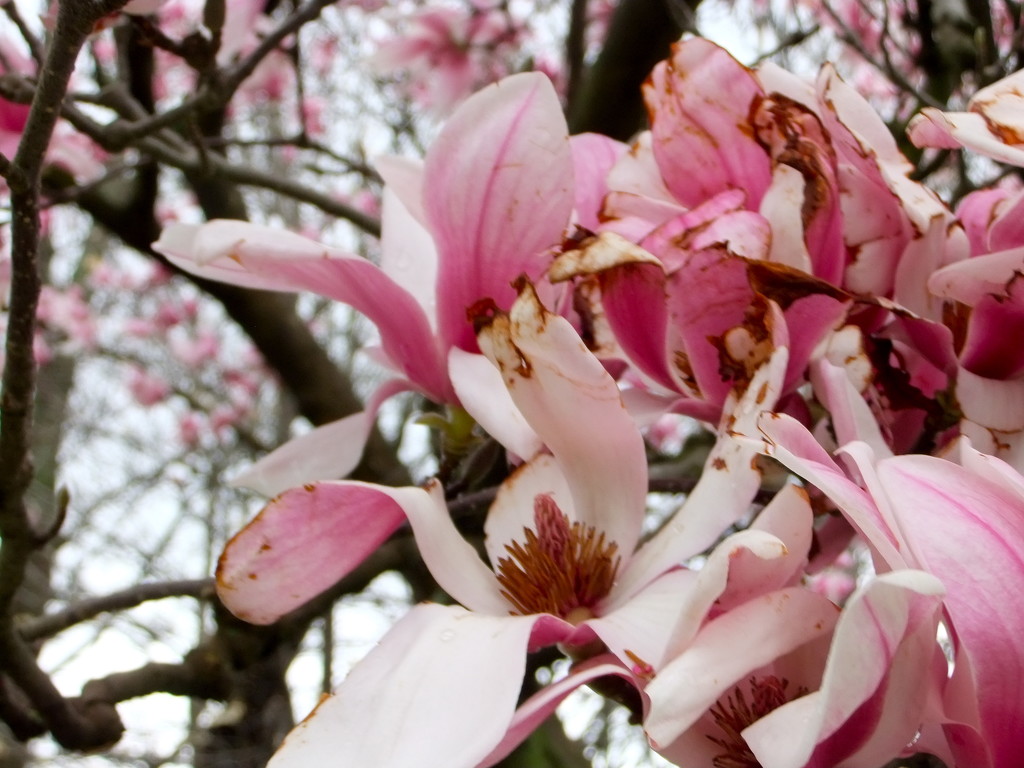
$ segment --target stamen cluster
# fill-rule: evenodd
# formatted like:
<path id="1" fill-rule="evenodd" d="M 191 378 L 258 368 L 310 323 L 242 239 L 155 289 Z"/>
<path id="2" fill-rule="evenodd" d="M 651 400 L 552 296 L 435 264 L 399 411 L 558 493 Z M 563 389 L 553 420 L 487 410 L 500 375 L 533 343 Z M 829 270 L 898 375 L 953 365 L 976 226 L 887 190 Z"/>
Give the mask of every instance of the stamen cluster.
<path id="1" fill-rule="evenodd" d="M 605 535 L 579 522 L 571 523 L 550 495 L 540 494 L 534 500 L 534 529 L 524 528 L 525 542 L 514 541 L 504 547 L 510 556 L 499 558 L 496 569 L 503 596 L 513 605 L 512 615 L 551 614 L 573 622 L 592 616 L 590 609 L 609 592 L 613 584 L 621 558 L 616 556 L 617 543 L 605 541 Z"/>
<path id="2" fill-rule="evenodd" d="M 715 722 L 724 735 L 719 737 L 708 735 L 708 739 L 726 751 L 715 756 L 712 761 L 714 768 L 763 768 L 741 735 L 744 729 L 787 702 L 789 698 L 786 693 L 788 681 L 770 675 L 760 679 L 750 677 L 749 688 L 752 701 L 748 704 L 746 696 L 741 687 L 737 686 L 733 694 L 716 703 L 709 711 Z"/>

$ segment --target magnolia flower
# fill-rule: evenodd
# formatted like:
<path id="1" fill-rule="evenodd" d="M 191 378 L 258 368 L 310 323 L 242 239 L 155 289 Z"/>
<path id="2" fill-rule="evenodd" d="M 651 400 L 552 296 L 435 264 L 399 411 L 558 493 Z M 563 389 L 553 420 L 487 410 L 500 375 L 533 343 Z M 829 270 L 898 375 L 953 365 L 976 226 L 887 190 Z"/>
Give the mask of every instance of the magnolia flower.
<path id="1" fill-rule="evenodd" d="M 464 607 L 418 606 L 352 674 L 336 697 L 325 703 L 288 738 L 273 765 L 310 765 L 329 753 L 357 765 L 402 765 L 427 737 L 444 731 L 436 754 L 417 758 L 418 765 L 474 765 L 499 746 L 514 713 L 526 650 L 556 643 L 585 657 L 605 648 L 627 669 L 660 666 L 684 603 L 699 617 L 724 590 L 732 553 L 744 547 L 760 558 L 782 558 L 788 549 L 779 537 L 766 531 L 753 532 L 717 556 L 717 579 L 676 568 L 686 558 L 703 550 L 745 511 L 760 481 L 748 454 L 738 450 L 727 435 L 710 458 L 699 487 L 659 534 L 637 550 L 645 509 L 647 478 L 643 439 L 624 408 L 616 384 L 565 319 L 545 311 L 531 285 L 525 284 L 509 315 L 496 311 L 480 317 L 480 348 L 497 367 L 516 406 L 550 450 L 521 466 L 501 487 L 485 524 L 488 566 L 454 526 L 437 481 L 420 488 L 393 489 L 353 482 L 321 482 L 281 494 L 227 546 L 218 569 L 219 594 L 232 611 L 248 621 L 270 622 L 314 596 L 353 568 L 402 522 L 408 519 L 424 560 L 440 586 Z M 737 423 L 750 427 L 761 408 L 770 406 L 784 359 L 767 366 L 733 411 Z M 437 706 L 435 688 L 443 678 L 447 707 Z M 387 709 L 401 698 L 405 715 L 396 720 Z"/>
<path id="2" fill-rule="evenodd" d="M 840 453 L 851 469 L 848 476 L 802 426 L 780 414 L 762 419 L 763 450 L 825 493 L 870 545 L 878 573 L 913 568 L 927 571 L 940 580 L 946 592 L 943 602 L 952 644 L 953 670 L 947 681 L 943 663 L 940 678 L 921 683 L 933 693 L 941 711 L 923 719 L 922 738 L 915 748 L 941 756 L 949 764 L 1002 768 L 1017 765 L 1024 743 L 1024 733 L 1016 726 L 1024 706 L 1024 665 L 1019 642 L 1024 623 L 1024 478 L 1002 461 L 976 451 L 964 440 L 959 447 L 959 462 L 920 454 L 877 458 L 865 442 L 848 443 Z"/>
<path id="3" fill-rule="evenodd" d="M 443 112 L 450 109 L 474 90 L 499 78 L 508 71 L 502 57 L 515 49 L 523 36 L 524 28 L 513 22 L 506 9 L 473 2 L 466 8 L 443 7 L 421 8 L 409 17 L 403 33 L 381 43 L 369 63 L 382 72 L 408 71 L 414 85 L 413 95 L 426 106 Z"/>
<path id="4" fill-rule="evenodd" d="M 529 73 L 510 77 L 474 95 L 459 107 L 427 153 L 423 167 L 404 160 L 381 164 L 387 182 L 384 203 L 381 265 L 287 232 L 242 222 L 216 221 L 199 226 L 176 224 L 167 227 L 154 247 L 180 268 L 206 278 L 269 290 L 312 291 L 352 306 L 377 324 L 384 361 L 403 377 L 380 392 L 366 411 L 322 428 L 259 463 L 239 481 L 270 494 L 309 480 L 343 476 L 357 463 L 380 401 L 398 389 L 413 388 L 437 403 L 455 404 L 476 386 L 489 393 L 502 391 L 489 364 L 466 355 L 479 352 L 466 309 L 486 297 L 507 308 L 516 295 L 510 284 L 520 274 L 540 276 L 547 250 L 560 243 L 573 207 L 573 159 L 564 118 L 552 86 L 544 76 Z M 514 447 L 518 455 L 529 456 L 540 446 L 528 435 Z M 455 355 L 453 375 L 462 385 L 449 378 L 448 360 Z M 511 406 L 491 410 L 514 418 Z"/>
<path id="5" fill-rule="evenodd" d="M 916 319 L 941 317 L 942 303 L 927 291 L 927 277 L 944 263 L 966 256 L 966 240 L 939 199 L 907 175 L 913 170 L 868 104 L 826 67 L 812 86 L 773 66 L 751 71 L 708 40 L 693 39 L 677 44 L 670 59 L 656 67 L 645 90 L 652 127 L 610 171 L 600 233 L 557 258 L 549 273 L 553 281 L 594 275 L 600 287 L 600 312 L 618 343 L 618 353 L 633 365 L 641 385 L 628 394 L 630 405 L 657 414 L 667 409 L 716 423 L 728 393 L 744 387 L 755 369 L 780 345 L 790 350 L 782 408 L 807 411 L 796 392 L 809 379 L 818 398 L 828 402 L 818 361 L 826 357 L 846 365 L 866 395 L 892 377 L 863 375 L 869 337 L 895 321 L 891 299 L 898 301 L 900 314 Z M 917 424 L 903 414 L 885 414 L 891 440 L 913 440 L 923 420 L 916 410 Z M 926 397 L 946 387 L 949 370 L 942 369 L 914 379 Z M 858 338 L 832 338 L 856 308 Z M 888 358 L 880 354 L 874 366 L 889 367 Z"/>
<path id="6" fill-rule="evenodd" d="M 942 658 L 935 638 L 942 587 L 935 577 L 919 571 L 901 571 L 879 576 L 853 595 L 841 614 L 826 598 L 800 587 L 767 593 L 706 623 L 681 654 L 668 663 L 645 689 L 652 706 L 644 726 L 662 754 L 690 768 L 753 764 L 765 768 L 803 768 L 807 766 L 878 766 L 898 755 L 915 739 L 924 716 L 929 675 Z"/>

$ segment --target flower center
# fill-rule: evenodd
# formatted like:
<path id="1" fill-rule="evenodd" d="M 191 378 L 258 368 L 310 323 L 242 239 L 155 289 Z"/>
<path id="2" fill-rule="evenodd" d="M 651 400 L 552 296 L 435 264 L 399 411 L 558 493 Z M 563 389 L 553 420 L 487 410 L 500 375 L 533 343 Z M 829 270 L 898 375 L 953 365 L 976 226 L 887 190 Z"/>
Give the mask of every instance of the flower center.
<path id="1" fill-rule="evenodd" d="M 723 735 L 719 738 L 708 734 L 707 739 L 725 750 L 713 758 L 712 763 L 715 768 L 763 768 L 741 735 L 742 730 L 789 701 L 786 691 L 789 681 L 770 675 L 760 679 L 751 676 L 749 683 L 750 703 L 741 686 L 735 686 L 734 693 L 719 701 L 710 709 L 710 713 Z"/>
<path id="2" fill-rule="evenodd" d="M 621 558 L 616 557 L 617 544 L 605 540 L 604 533 L 598 534 L 593 526 L 586 526 L 578 522 L 571 523 L 549 494 L 540 494 L 534 499 L 534 529 L 524 528 L 524 542 L 514 541 L 504 547 L 510 556 L 499 558 L 496 569 L 503 596 L 513 605 L 512 615 L 527 615 L 545 613 L 561 617 L 575 624 L 592 616 L 592 607 L 609 592 L 613 584 Z"/>

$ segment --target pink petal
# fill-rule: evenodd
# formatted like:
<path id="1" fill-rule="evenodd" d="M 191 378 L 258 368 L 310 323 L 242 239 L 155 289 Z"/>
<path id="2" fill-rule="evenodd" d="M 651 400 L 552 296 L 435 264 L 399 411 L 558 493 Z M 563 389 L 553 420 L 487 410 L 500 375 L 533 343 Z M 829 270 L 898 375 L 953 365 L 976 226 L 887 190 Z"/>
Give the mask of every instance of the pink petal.
<path id="1" fill-rule="evenodd" d="M 555 90 L 544 74 L 525 73 L 509 77 L 467 99 L 452 117 L 428 152 L 425 165 L 424 205 L 439 254 L 438 298 L 439 326 L 445 345 L 474 351 L 477 345 L 465 311 L 482 298 L 490 298 L 506 309 L 516 296 L 510 283 L 523 272 L 537 278 L 545 265 L 544 251 L 560 243 L 573 206 L 572 159 L 566 124 Z"/>
<path id="2" fill-rule="evenodd" d="M 618 160 L 628 149 L 627 145 L 600 134 L 588 133 L 574 136 L 570 139 L 573 161 L 575 184 L 575 208 L 578 224 L 583 227 L 596 232 L 601 225 L 600 215 L 604 198 L 608 191 L 607 180 L 608 173 Z"/>
<path id="3" fill-rule="evenodd" d="M 390 489 L 354 482 L 325 482 L 294 489 L 271 500 L 256 518 L 229 542 L 220 559 L 217 571 L 218 594 L 226 606 L 240 618 L 255 624 L 269 624 L 318 595 L 353 570 L 405 521 L 403 505 L 432 504 L 430 497 L 419 488 Z"/>
<path id="4" fill-rule="evenodd" d="M 581 686 L 601 677 L 614 675 L 636 684 L 636 679 L 630 672 L 617 663 L 607 661 L 608 655 L 603 655 L 574 666 L 570 674 L 561 680 L 546 686 L 528 700 L 517 710 L 505 737 L 492 753 L 479 764 L 476 768 L 490 768 L 505 758 L 541 724 L 567 697 Z"/>
<path id="5" fill-rule="evenodd" d="M 897 571 L 877 578 L 849 600 L 836 626 L 820 689 L 781 706 L 743 731 L 743 736 L 764 768 L 802 768 L 822 741 L 837 731 L 858 712 L 884 682 L 894 662 L 915 666 L 916 673 L 903 682 L 915 682 L 900 689 L 891 710 L 875 713 L 875 718 L 893 718 L 883 726 L 888 733 L 887 758 L 897 753 L 914 738 L 922 718 L 924 675 L 931 666 L 942 587 L 936 578 L 918 571 Z M 835 746 L 841 751 L 830 764 L 841 764 L 880 723 L 876 720 L 868 731 Z M 901 647 L 908 642 L 917 655 L 901 653 Z"/>
<path id="6" fill-rule="evenodd" d="M 419 303 L 432 327 L 436 331 L 436 304 L 438 260 L 436 248 L 429 232 L 411 213 L 390 187 L 385 187 L 382 201 L 381 270 L 397 285 L 406 290 Z"/>
<path id="7" fill-rule="evenodd" d="M 716 601 L 716 610 L 725 610 L 766 592 L 799 583 L 806 565 L 812 541 L 813 515 L 806 491 L 796 486 L 786 485 L 754 520 L 748 531 L 763 536 L 763 541 L 758 544 L 747 544 L 742 548 L 736 548 L 742 539 L 730 537 L 734 548 L 730 555 L 728 579 Z M 781 546 L 781 552 L 772 551 L 775 543 Z M 724 542 L 712 554 L 712 558 L 724 546 Z"/>
<path id="8" fill-rule="evenodd" d="M 625 553 L 631 552 L 639 535 L 645 508 L 647 487 L 646 458 L 642 437 L 623 405 L 615 382 L 565 319 L 546 312 L 530 285 L 525 285 L 509 316 L 498 315 L 481 331 L 480 344 L 484 353 L 497 364 L 515 403 L 557 460 L 572 492 L 573 504 L 578 520 L 601 531 Z"/>
<path id="9" fill-rule="evenodd" d="M 957 205 L 956 212 L 957 219 L 964 228 L 971 246 L 971 255 L 976 256 L 996 250 L 1001 250 L 1013 247 L 1013 240 L 997 247 L 990 247 L 989 231 L 998 216 L 1003 204 L 1012 193 L 1004 188 L 975 190 L 964 196 Z M 1015 229 L 1021 218 L 1018 213 L 1011 226 Z M 1024 237 L 1018 237 L 1016 242 L 1024 242 Z"/>
<path id="10" fill-rule="evenodd" d="M 438 402 L 451 402 L 454 397 L 447 379 L 444 362 L 424 311 L 413 296 L 396 284 L 375 265 L 364 259 L 319 244 L 293 233 L 239 221 L 220 220 L 197 226 L 176 224 L 166 227 L 153 247 L 175 265 L 197 276 L 252 288 L 283 291 L 311 291 L 350 305 L 373 321 L 379 329 L 386 354 L 423 391 Z"/>
<path id="11" fill-rule="evenodd" d="M 830 414 L 830 423 L 835 435 L 836 441 L 840 446 L 855 440 L 866 442 L 876 454 L 882 456 L 891 455 L 891 451 L 884 439 L 879 424 L 866 401 L 849 377 L 845 369 L 823 358 L 810 364 L 810 371 L 815 393 Z"/>
<path id="12" fill-rule="evenodd" d="M 357 466 L 374 422 L 373 415 L 362 411 L 323 425 L 289 441 L 262 458 L 231 480 L 232 486 L 249 488 L 267 496 L 273 496 L 306 483 L 344 478 Z"/>
<path id="13" fill-rule="evenodd" d="M 793 418 L 783 414 L 767 414 L 759 421 L 759 429 L 766 438 L 763 450 L 800 477 L 816 486 L 832 499 L 847 518 L 876 551 L 883 562 L 891 568 L 906 567 L 906 560 L 899 551 L 896 536 L 870 496 L 848 478 L 808 430 Z"/>
<path id="14" fill-rule="evenodd" d="M 967 238 L 959 228 L 951 229 L 951 222 L 944 216 L 934 216 L 927 228 L 908 243 L 895 273 L 893 297 L 902 307 L 922 317 L 938 321 L 942 319 L 943 302 L 929 291 L 930 277 L 945 264 L 968 254 Z"/>
<path id="15" fill-rule="evenodd" d="M 953 148 L 962 147 L 987 156 L 995 160 L 1018 166 L 1024 165 L 1024 149 L 1017 144 L 1009 145 L 990 130 L 989 124 L 982 115 L 962 112 L 941 112 L 933 108 L 925 108 L 913 118 L 908 127 L 908 136 L 914 145 L 920 147 Z"/>
<path id="16" fill-rule="evenodd" d="M 923 567 L 940 577 L 948 592 L 944 601 L 956 636 L 968 654 L 975 677 L 982 727 L 997 768 L 1017 765 L 1024 746 L 1024 732 L 1017 726 L 1024 707 L 1024 665 L 1018 641 L 1024 631 L 1024 497 L 1004 483 L 995 483 L 947 461 L 927 456 L 901 456 L 879 462 L 878 473 L 912 552 Z"/>
<path id="17" fill-rule="evenodd" d="M 480 616 L 455 606 L 418 605 L 387 634 L 378 647 L 357 665 L 334 695 L 326 699 L 289 734 L 267 768 L 309 768 L 334 765 L 385 768 L 475 766 L 499 745 L 512 721 L 525 667 L 526 644 L 534 618 Z"/>
<path id="18" fill-rule="evenodd" d="M 1024 372 L 1024 351 L 1018 341 L 1024 334 L 1024 302 L 1017 296 L 996 296 L 988 295 L 981 298 L 973 309 L 960 353 L 961 364 L 966 369 L 981 376 L 993 379 L 1009 379 Z"/>
<path id="19" fill-rule="evenodd" d="M 986 428 L 1007 432 L 1024 429 L 1024 379 L 1016 379 L 1002 380 L 983 377 L 961 368 L 957 377 L 957 398 L 966 419 Z"/>
<path id="20" fill-rule="evenodd" d="M 755 599 L 724 614 L 706 625 L 682 654 L 668 664 L 646 688 L 651 701 L 651 709 L 644 726 L 655 746 L 667 746 L 695 722 L 719 697 L 752 672 L 800 646 L 829 633 L 838 617 L 838 609 L 824 597 L 799 588 L 791 588 Z"/>
<path id="21" fill-rule="evenodd" d="M 999 251 L 1016 247 L 1024 240 L 1024 192 L 1011 193 L 1005 190 L 980 190 L 974 195 L 984 195 L 987 191 L 993 196 L 998 192 L 1003 192 L 1004 200 L 992 207 L 993 218 L 988 233 L 987 247 L 980 249 L 977 255 L 991 251 Z M 962 219 L 961 211 L 964 206 L 962 201 L 957 211 L 958 219 Z"/>
<path id="22" fill-rule="evenodd" d="M 703 567 L 698 571 L 696 581 L 688 592 L 685 605 L 678 611 L 667 645 L 669 656 L 676 656 L 685 651 L 708 619 L 713 609 L 716 611 L 726 590 L 731 588 L 731 595 L 721 604 L 724 610 L 771 591 L 790 580 L 772 578 L 779 569 L 777 563 L 788 555 L 785 545 L 778 538 L 763 531 L 745 530 L 729 536 L 712 551 Z M 762 588 L 758 590 L 757 579 L 760 574 L 768 577 Z"/>
<path id="23" fill-rule="evenodd" d="M 436 478 L 427 484 L 431 503 L 403 504 L 403 509 L 412 527 L 418 548 L 425 563 L 438 584 L 451 596 L 471 610 L 501 616 L 508 614 L 511 606 L 501 595 L 499 585 L 492 570 L 485 565 L 474 546 L 457 530 L 444 502 L 444 492 Z"/>
<path id="24" fill-rule="evenodd" d="M 624 663 L 632 665 L 635 656 L 656 670 L 665 663 L 673 623 L 670 618 L 676 616 L 692 602 L 691 594 L 698 581 L 698 573 L 681 569 L 663 574 L 625 601 L 621 601 L 609 610 L 602 611 L 602 615 L 586 622 L 608 649 Z"/>
<path id="25" fill-rule="evenodd" d="M 602 302 L 610 327 L 630 362 L 657 385 L 671 391 L 679 389 L 669 368 L 667 333 L 669 318 L 665 301 L 665 288 L 666 278 L 662 266 L 636 264 L 612 270 L 601 275 Z"/>
<path id="26" fill-rule="evenodd" d="M 394 195 L 401 207 L 405 209 L 419 225 L 426 229 L 428 228 L 428 220 L 424 209 L 423 190 L 423 179 L 424 173 L 423 162 L 417 159 L 394 156 L 384 156 L 374 159 L 374 166 L 384 180 L 387 192 Z"/>
<path id="27" fill-rule="evenodd" d="M 686 206 L 692 207 L 726 189 L 739 188 L 747 191 L 749 208 L 756 209 L 770 181 L 770 165 L 766 151 L 753 139 L 750 118 L 753 102 L 763 95 L 754 75 L 718 46 L 698 37 L 676 44 L 672 58 L 656 66 L 643 90 L 652 118 L 653 147 L 662 176 L 676 198 Z"/>

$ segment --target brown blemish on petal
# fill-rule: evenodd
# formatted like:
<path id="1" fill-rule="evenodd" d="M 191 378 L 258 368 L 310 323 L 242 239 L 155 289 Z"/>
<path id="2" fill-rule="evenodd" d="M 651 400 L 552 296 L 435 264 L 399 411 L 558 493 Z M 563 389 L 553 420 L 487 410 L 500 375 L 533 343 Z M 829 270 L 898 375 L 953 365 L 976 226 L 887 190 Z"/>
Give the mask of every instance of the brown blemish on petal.
<path id="1" fill-rule="evenodd" d="M 484 298 L 477 301 L 466 309 L 467 320 L 472 324 L 475 334 L 478 335 L 485 329 L 489 329 L 498 317 L 505 315 L 491 298 Z"/>
<path id="2" fill-rule="evenodd" d="M 309 483 L 303 485 L 304 490 L 311 493 L 315 491 L 317 487 L 313 484 Z"/>
<path id="3" fill-rule="evenodd" d="M 747 278 L 754 292 L 775 301 L 784 312 L 797 300 L 813 295 L 824 295 L 840 301 L 846 301 L 852 298 L 850 294 L 827 282 L 802 271 L 786 265 L 765 261 L 747 260 Z"/>
<path id="4" fill-rule="evenodd" d="M 712 463 L 713 468 L 720 471 L 725 471 L 728 467 L 727 463 L 722 457 L 716 457 Z"/>
<path id="5" fill-rule="evenodd" d="M 612 232 L 603 232 L 598 235 L 585 239 L 577 249 L 567 251 L 555 259 L 548 271 L 548 277 L 551 282 L 559 282 L 583 275 L 595 274 L 610 269 L 630 264 L 645 263 L 661 266 L 661 262 L 654 256 L 642 248 L 619 235 Z"/>

